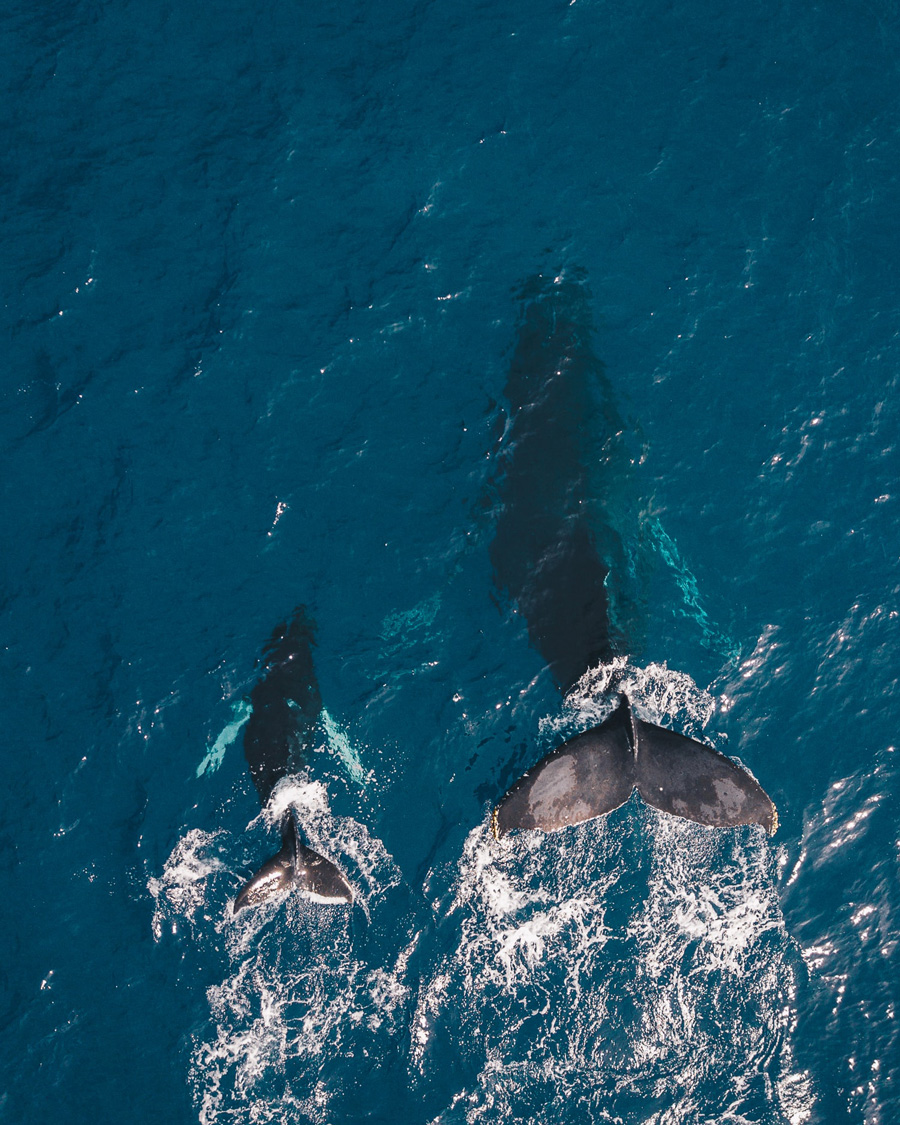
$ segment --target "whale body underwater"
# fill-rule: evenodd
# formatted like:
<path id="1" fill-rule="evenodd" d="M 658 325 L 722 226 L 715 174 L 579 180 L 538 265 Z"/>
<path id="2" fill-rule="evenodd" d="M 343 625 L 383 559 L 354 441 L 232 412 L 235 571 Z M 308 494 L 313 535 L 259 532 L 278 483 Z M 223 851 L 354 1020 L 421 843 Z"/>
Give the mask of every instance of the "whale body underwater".
<path id="1" fill-rule="evenodd" d="M 630 463 L 625 427 L 619 416 L 602 365 L 593 354 L 589 295 L 583 278 L 537 278 L 531 279 L 520 292 L 521 321 L 505 390 L 510 415 L 498 454 L 495 486 L 498 514 L 491 556 L 497 588 L 525 620 L 531 645 L 540 653 L 562 693 L 571 689 L 588 669 L 627 653 L 627 622 L 636 612 L 623 583 L 629 555 L 616 528 L 617 488 Z M 778 828 L 775 806 L 751 773 L 712 747 L 637 717 L 624 693 L 606 721 L 558 746 L 515 783 L 493 810 L 491 827 L 498 838 L 515 829 L 557 830 L 611 812 L 626 802 L 636 790 L 647 805 L 717 829 L 759 823 L 771 834 Z"/>
<path id="2" fill-rule="evenodd" d="M 266 806 L 278 781 L 304 765 L 323 707 L 311 652 L 315 643 L 315 627 L 304 606 L 298 606 L 289 619 L 276 627 L 262 653 L 262 674 L 251 693 L 251 713 L 244 730 L 244 753 L 262 805 Z M 303 840 L 294 809 L 289 809 L 281 823 L 282 848 L 245 883 L 234 901 L 233 912 L 267 902 L 293 889 L 309 899 L 324 904 L 349 904 L 354 900 L 351 888 L 336 865 L 307 846 Z"/>

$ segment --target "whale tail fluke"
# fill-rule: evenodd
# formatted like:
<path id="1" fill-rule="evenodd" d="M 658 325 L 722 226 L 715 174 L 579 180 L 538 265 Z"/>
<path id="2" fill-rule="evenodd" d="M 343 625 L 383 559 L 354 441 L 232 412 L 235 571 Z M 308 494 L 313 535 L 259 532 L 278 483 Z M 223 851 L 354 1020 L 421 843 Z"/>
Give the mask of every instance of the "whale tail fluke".
<path id="1" fill-rule="evenodd" d="M 341 872 L 332 862 L 306 846 L 302 841 L 295 816 L 291 810 L 286 816 L 282 825 L 282 846 L 278 853 L 263 864 L 245 884 L 235 899 L 233 909 L 235 914 L 246 907 L 258 906 L 292 890 L 297 890 L 302 896 L 319 903 L 334 905 L 353 902 L 352 890 Z"/>
<path id="2" fill-rule="evenodd" d="M 582 822 L 612 811 L 628 800 L 635 785 L 630 708 L 621 705 L 603 723 L 567 741 L 553 751 L 515 783 L 495 808 L 492 820 L 493 835 L 498 838 L 513 829 L 536 829 L 551 831 Z"/>
<path id="3" fill-rule="evenodd" d="M 774 804 L 756 780 L 746 769 L 707 745 L 665 728 L 640 720 L 635 720 L 637 754 L 637 789 L 643 800 L 654 808 L 710 827 L 733 827 L 752 824 L 761 824 L 771 836 L 776 831 L 778 818 Z"/>
<path id="4" fill-rule="evenodd" d="M 724 827 L 759 823 L 771 834 L 777 829 L 777 812 L 769 797 L 749 772 L 709 746 L 635 717 L 628 698 L 623 695 L 616 710 L 600 725 L 563 743 L 517 781 L 494 809 L 491 828 L 497 838 L 514 829 L 555 830 L 600 816 L 621 806 L 636 788 L 647 805 L 707 826 Z"/>

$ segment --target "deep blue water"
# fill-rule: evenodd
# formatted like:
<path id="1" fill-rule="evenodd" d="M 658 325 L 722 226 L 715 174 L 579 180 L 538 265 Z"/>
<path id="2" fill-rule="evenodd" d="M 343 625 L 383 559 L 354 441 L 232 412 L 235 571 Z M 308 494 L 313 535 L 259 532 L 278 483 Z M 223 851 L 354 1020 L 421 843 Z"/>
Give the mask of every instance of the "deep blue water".
<path id="1" fill-rule="evenodd" d="M 900 1120 L 900 833 L 897 826 L 898 411 L 898 15 L 892 3 L 591 2 L 205 4 L 11 1 L 0 15 L 3 323 L 0 680 L 3 720 L 0 1121 L 355 1122 L 888 1123 Z M 488 552 L 493 526 L 484 503 L 524 279 L 579 270 L 590 280 L 598 353 L 642 452 L 633 477 L 654 572 L 645 636 L 628 672 L 644 709 L 741 757 L 778 803 L 782 828 L 714 833 L 633 804 L 608 818 L 553 836 L 490 840 L 490 804 L 561 732 L 585 726 L 604 698 L 586 689 L 563 706 L 519 622 L 496 607 Z M 332 733 L 290 789 L 311 838 L 343 863 L 360 896 L 352 914 L 289 902 L 233 921 L 231 896 L 272 845 L 236 740 L 217 769 L 197 770 L 249 691 L 264 638 L 301 601 L 318 620 L 317 670 Z"/>

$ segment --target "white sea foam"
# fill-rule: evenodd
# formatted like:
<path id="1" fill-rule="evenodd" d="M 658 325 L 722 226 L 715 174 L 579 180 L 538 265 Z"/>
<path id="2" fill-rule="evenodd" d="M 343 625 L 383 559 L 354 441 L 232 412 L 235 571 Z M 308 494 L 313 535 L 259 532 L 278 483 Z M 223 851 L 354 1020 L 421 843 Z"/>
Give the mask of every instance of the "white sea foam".
<path id="1" fill-rule="evenodd" d="M 463 1037 L 513 1043 L 523 1025 L 536 1018 L 557 1018 L 549 1013 L 569 1004 L 582 992 L 584 973 L 590 974 L 609 936 L 605 921 L 604 897 L 619 875 L 615 869 L 603 870 L 593 862 L 593 855 L 605 853 L 605 823 L 595 822 L 581 838 L 569 837 L 557 851 L 556 878 L 547 877 L 546 858 L 535 834 L 497 842 L 484 825 L 469 833 L 449 904 L 435 903 L 437 921 L 451 948 L 420 988 L 412 1038 L 413 1062 L 423 1077 L 432 1071 L 431 1057 L 450 1026 L 461 1018 Z M 467 1053 L 473 1045 L 467 1041 L 453 1046 Z"/>
<path id="2" fill-rule="evenodd" d="M 330 1101 L 341 1085 L 334 1077 L 348 1067 L 353 1074 L 354 1059 L 374 1059 L 402 1033 L 404 1007 L 410 990 L 405 978 L 409 950 L 403 950 L 392 966 L 371 966 L 357 955 L 346 912 L 319 911 L 296 897 L 289 900 L 277 927 L 258 926 L 250 947 L 241 941 L 232 956 L 233 972 L 224 982 L 207 990 L 211 1018 L 208 1029 L 195 1037 L 192 1055 L 191 1081 L 202 1125 L 231 1121 L 278 1122 L 295 1119 L 328 1122 Z"/>
<path id="3" fill-rule="evenodd" d="M 157 939 L 186 926 L 198 942 L 220 946 L 229 968 L 221 983 L 208 988 L 209 1021 L 194 1037 L 190 1079 L 201 1122 L 278 1122 L 301 1119 L 326 1122 L 333 1084 L 323 1078 L 331 1060 L 377 1054 L 384 1039 L 395 1043 L 410 989 L 406 979 L 414 936 L 390 964 L 368 964 L 359 954 L 354 911 L 343 907 L 323 909 L 294 895 L 233 916 L 230 901 L 246 872 L 246 838 L 222 831 L 208 834 L 197 829 L 187 832 L 173 850 L 161 876 L 148 881 L 156 906 L 152 928 Z M 247 839 L 259 841 L 258 861 L 273 844 L 272 832 L 289 808 L 294 808 L 310 846 L 337 862 L 353 885 L 357 905 L 367 914 L 400 880 L 400 873 L 383 844 L 355 819 L 333 815 L 324 784 L 301 777 L 286 778 L 277 786 L 268 804 L 248 827 Z"/>
<path id="4" fill-rule="evenodd" d="M 196 927 L 199 914 L 208 910 L 207 895 L 207 883 L 211 876 L 227 871 L 226 862 L 222 857 L 225 833 L 219 832 L 205 832 L 199 829 L 193 829 L 180 839 L 167 860 L 162 874 L 158 877 L 149 877 L 148 889 L 154 900 L 154 911 L 151 925 L 155 940 L 159 941 L 167 929 L 174 933 L 183 925 L 192 930 Z"/>
<path id="5" fill-rule="evenodd" d="M 230 969 L 208 992 L 209 1022 L 193 1039 L 191 1081 L 201 1123 L 332 1121 L 344 1079 L 407 1051 L 414 1097 L 425 1093 L 446 1107 L 432 1120 L 446 1124 L 552 1119 L 580 1122 L 631 1120 L 661 1125 L 767 1120 L 802 1125 L 814 1116 L 814 1084 L 794 1056 L 796 978 L 802 960 L 784 925 L 775 888 L 776 861 L 761 830 L 717 831 L 666 816 L 635 801 L 613 814 L 555 834 L 520 833 L 495 841 L 485 824 L 468 833 L 460 859 L 428 877 L 438 952 L 413 977 L 413 958 L 424 923 L 408 920 L 387 957 L 367 959 L 348 909 L 319 909 L 295 896 L 233 918 L 226 904 L 246 865 L 231 834 L 187 833 L 151 889 L 157 902 L 154 933 L 185 920 L 197 933 L 212 923 Z M 289 806 L 295 808 L 311 845 L 341 864 L 369 918 L 401 876 L 382 844 L 355 820 L 333 816 L 324 785 L 302 777 L 285 779 L 248 830 L 266 840 Z M 708 738 L 713 699 L 689 679 L 658 664 L 639 670 L 623 661 L 591 672 L 567 697 L 562 718 L 545 726 L 546 736 L 567 735 L 606 716 L 611 686 L 627 691 L 642 714 Z"/>
<path id="6" fill-rule="evenodd" d="M 628 657 L 617 657 L 611 661 L 588 669 L 566 695 L 561 716 L 543 720 L 539 727 L 543 735 L 577 724 L 582 729 L 601 722 L 616 707 L 616 693 L 626 693 L 642 716 L 656 723 L 677 717 L 680 732 L 697 738 L 707 725 L 715 711 L 717 701 L 709 692 L 700 688 L 689 675 L 669 668 L 666 663 L 653 663 L 643 666 L 634 665 Z"/>

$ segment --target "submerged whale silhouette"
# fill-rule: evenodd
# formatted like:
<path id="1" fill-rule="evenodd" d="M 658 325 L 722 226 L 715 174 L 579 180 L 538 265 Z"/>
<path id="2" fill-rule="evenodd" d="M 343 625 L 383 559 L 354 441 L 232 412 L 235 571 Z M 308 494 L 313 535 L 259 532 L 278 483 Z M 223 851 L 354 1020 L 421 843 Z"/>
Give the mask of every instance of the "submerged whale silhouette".
<path id="1" fill-rule="evenodd" d="M 525 619 L 531 644 L 542 656 L 561 691 L 568 691 L 590 667 L 623 653 L 630 605 L 617 572 L 629 570 L 628 553 L 616 528 L 618 481 L 630 459 L 624 432 L 602 366 L 592 353 L 588 295 L 583 279 L 539 278 L 532 279 L 521 292 L 522 318 L 505 391 L 511 414 L 498 459 L 499 514 L 491 554 L 496 584 Z M 624 694 L 606 721 L 560 745 L 515 783 L 492 812 L 492 829 L 497 838 L 514 829 L 554 830 L 608 813 L 628 800 L 634 790 L 652 807 L 715 828 L 759 823 L 772 833 L 778 827 L 775 806 L 755 779 L 742 767 L 703 743 L 637 718 Z"/>
<path id="2" fill-rule="evenodd" d="M 322 703 L 312 657 L 316 627 L 303 606 L 297 607 L 289 619 L 275 629 L 263 651 L 261 676 L 251 693 L 252 712 L 244 730 L 244 752 L 262 805 L 267 803 L 277 782 L 303 765 L 322 709 Z M 308 847 L 302 839 L 293 808 L 286 813 L 281 826 L 282 848 L 256 871 L 236 897 L 233 908 L 235 913 L 246 907 L 257 906 L 293 888 L 312 901 L 331 904 L 353 902 L 352 890 L 337 866 Z"/>

